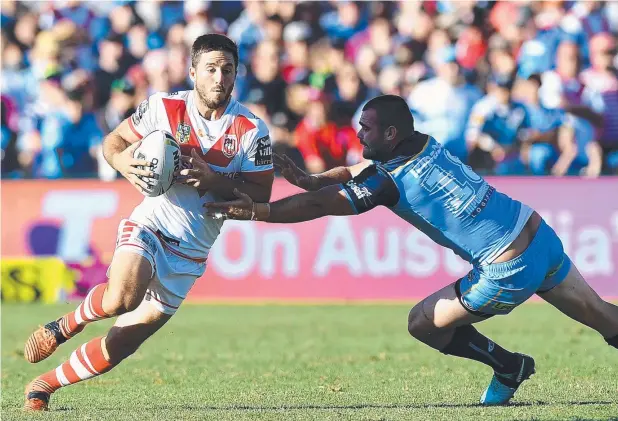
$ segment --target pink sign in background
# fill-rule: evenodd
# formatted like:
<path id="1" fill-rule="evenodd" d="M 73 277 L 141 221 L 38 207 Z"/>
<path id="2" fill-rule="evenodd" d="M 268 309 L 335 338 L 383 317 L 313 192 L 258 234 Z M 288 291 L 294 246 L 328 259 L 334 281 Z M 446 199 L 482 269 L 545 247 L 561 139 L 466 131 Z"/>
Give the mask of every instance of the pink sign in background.
<path id="1" fill-rule="evenodd" d="M 469 270 L 469 266 L 451 252 L 433 243 L 420 232 L 383 207 L 360 216 L 331 217 L 300 224 L 272 224 L 228 221 L 209 257 L 209 266 L 204 276 L 198 280 L 188 297 L 193 300 L 398 300 L 418 299 L 457 279 Z M 109 262 L 114 247 L 117 224 L 142 198 L 127 182 L 69 181 L 52 182 L 19 181 L 2 183 L 2 257 L 51 253 L 62 257 L 74 267 L 82 270 L 81 286 L 104 281 L 104 268 Z M 606 297 L 618 297 L 618 177 L 594 180 L 567 178 L 495 178 L 488 180 L 498 189 L 531 206 L 541 213 L 560 236 L 570 257 L 597 292 Z M 283 197 L 299 191 L 282 180 L 275 180 L 273 198 Z"/>

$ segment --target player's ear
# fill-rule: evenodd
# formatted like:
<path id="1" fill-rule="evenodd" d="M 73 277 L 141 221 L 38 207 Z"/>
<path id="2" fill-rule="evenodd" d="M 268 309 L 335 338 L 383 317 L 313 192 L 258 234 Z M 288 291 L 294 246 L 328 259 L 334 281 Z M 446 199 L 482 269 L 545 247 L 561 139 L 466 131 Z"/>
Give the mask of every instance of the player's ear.
<path id="1" fill-rule="evenodd" d="M 385 138 L 387 141 L 391 141 L 395 139 L 397 135 L 397 131 L 396 127 L 392 126 L 390 126 L 386 129 L 385 134 Z"/>
<path id="2" fill-rule="evenodd" d="M 196 71 L 195 67 L 191 66 L 189 70 L 189 75 L 192 82 L 195 83 L 195 77 Z"/>

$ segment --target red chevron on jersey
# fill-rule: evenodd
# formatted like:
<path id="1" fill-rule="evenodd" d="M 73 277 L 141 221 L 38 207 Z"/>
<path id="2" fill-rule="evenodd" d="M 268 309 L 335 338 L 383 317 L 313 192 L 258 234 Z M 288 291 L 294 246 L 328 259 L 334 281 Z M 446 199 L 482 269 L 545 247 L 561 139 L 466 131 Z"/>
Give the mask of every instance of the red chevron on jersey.
<path id="1" fill-rule="evenodd" d="M 227 167 L 239 150 L 241 138 L 248 132 L 256 127 L 249 119 L 242 115 L 237 115 L 232 122 L 232 123 L 226 131 L 209 150 L 204 156 L 205 160 L 211 164 L 223 167 Z"/>
<path id="2" fill-rule="evenodd" d="M 163 103 L 168 119 L 172 133 L 174 137 L 180 145 L 182 154 L 190 156 L 190 151 L 195 148 L 199 154 L 203 156 L 201 144 L 197 138 L 187 113 L 186 102 L 181 99 L 162 98 Z"/>

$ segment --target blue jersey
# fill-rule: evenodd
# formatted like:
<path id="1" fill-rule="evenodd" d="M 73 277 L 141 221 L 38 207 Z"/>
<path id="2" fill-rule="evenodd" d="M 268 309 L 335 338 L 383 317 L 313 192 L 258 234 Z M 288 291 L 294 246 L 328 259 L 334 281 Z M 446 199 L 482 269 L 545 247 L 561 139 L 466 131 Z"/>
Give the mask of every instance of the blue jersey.
<path id="1" fill-rule="evenodd" d="M 541 105 L 535 105 L 527 104 L 525 105 L 529 119 L 529 128 L 544 133 L 559 128 L 564 124 L 566 117 L 566 113 L 561 109 L 555 109 L 546 108 Z"/>
<path id="2" fill-rule="evenodd" d="M 499 104 L 493 96 L 487 95 L 476 103 L 472 109 L 466 135 L 468 139 L 475 138 L 482 133 L 489 135 L 498 143 L 502 146 L 510 146 L 516 143 L 521 131 L 530 127 L 530 117 L 527 109 L 523 104 L 516 102 L 512 102 L 507 105 Z"/>
<path id="3" fill-rule="evenodd" d="M 384 163 L 374 162 L 351 181 L 342 185 L 343 190 L 357 213 L 362 213 L 382 204 L 430 237 L 435 242 L 452 250 L 465 260 L 475 265 L 490 263 L 504 251 L 519 234 L 532 212 L 529 207 L 497 191 L 482 178 L 447 151 L 432 137 L 417 132 L 411 140 L 402 142 L 395 150 L 396 157 Z M 426 141 L 422 150 L 418 153 L 418 144 Z"/>

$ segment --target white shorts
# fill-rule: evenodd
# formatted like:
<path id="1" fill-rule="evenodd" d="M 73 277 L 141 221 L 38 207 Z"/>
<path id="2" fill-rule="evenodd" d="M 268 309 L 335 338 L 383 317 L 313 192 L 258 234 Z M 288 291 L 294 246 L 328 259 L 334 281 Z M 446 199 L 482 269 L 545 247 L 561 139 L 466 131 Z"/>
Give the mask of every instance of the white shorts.
<path id="1" fill-rule="evenodd" d="M 136 253 L 145 258 L 150 262 L 152 269 L 152 280 L 148 286 L 144 300 L 148 302 L 161 312 L 170 315 L 174 314 L 181 304 L 196 281 L 204 272 L 206 268 L 206 261 L 198 261 L 179 256 L 169 245 L 162 243 L 166 240 L 161 239 L 149 228 L 143 225 L 127 219 L 123 219 L 119 226 L 115 252 L 119 251 Z"/>

